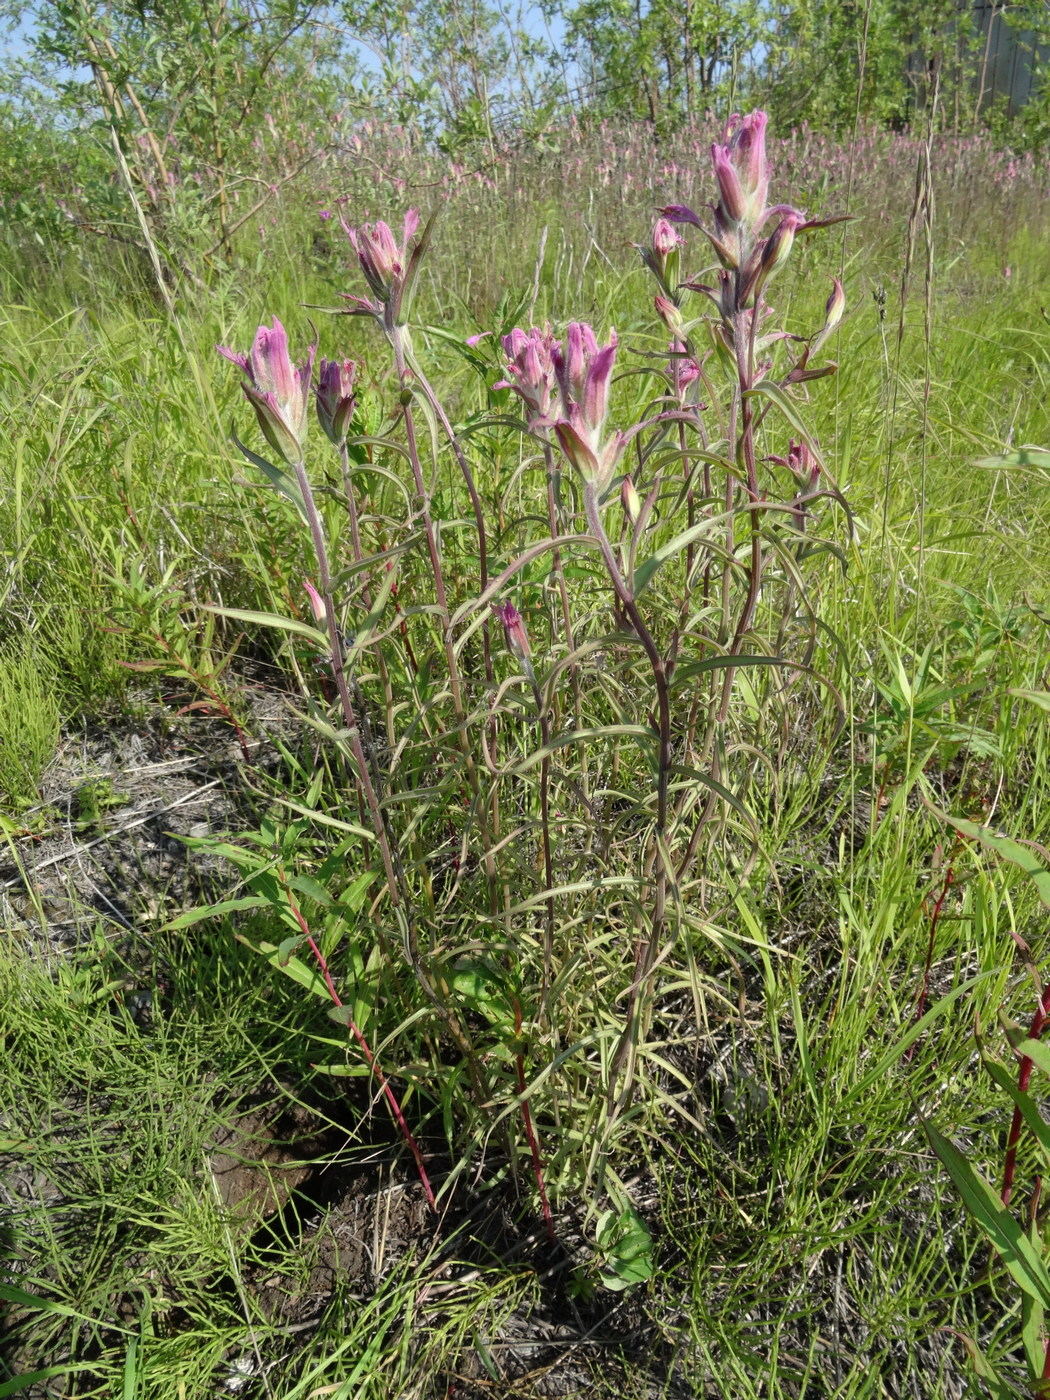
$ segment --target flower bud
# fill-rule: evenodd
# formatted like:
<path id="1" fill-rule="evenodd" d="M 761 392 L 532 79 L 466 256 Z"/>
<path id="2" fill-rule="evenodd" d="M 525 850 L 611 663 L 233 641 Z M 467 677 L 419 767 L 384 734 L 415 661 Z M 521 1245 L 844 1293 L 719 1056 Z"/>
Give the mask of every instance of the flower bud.
<path id="1" fill-rule="evenodd" d="M 652 233 L 652 247 L 655 254 L 659 257 L 665 259 L 682 244 L 683 240 L 667 218 L 661 217 L 655 221 Z"/>
<path id="2" fill-rule="evenodd" d="M 312 613 L 315 621 L 318 625 L 323 627 L 326 622 L 326 612 L 325 605 L 319 593 L 309 580 L 303 580 L 303 586 L 309 598 Z"/>
<path id="3" fill-rule="evenodd" d="M 261 428 L 270 446 L 290 464 L 302 460 L 307 413 L 307 400 L 316 346 L 311 347 L 303 364 L 296 368 L 291 361 L 285 329 L 275 316 L 272 328 L 263 325 L 258 328 L 251 350 L 246 356 L 219 345 L 217 351 L 240 368 L 249 378 L 241 387 L 254 409 Z"/>
<path id="4" fill-rule="evenodd" d="M 623 480 L 621 487 L 621 503 L 625 513 L 632 526 L 637 523 L 641 510 L 641 500 L 629 473 Z"/>
<path id="5" fill-rule="evenodd" d="M 841 279 L 835 278 L 833 282 L 833 289 L 826 302 L 824 332 L 825 336 L 838 325 L 842 317 L 845 306 L 845 298 Z"/>
<path id="6" fill-rule="evenodd" d="M 508 649 L 529 681 L 535 684 L 535 676 L 531 660 L 531 651 L 523 620 L 515 606 L 509 601 L 495 607 L 494 611 L 502 624 Z"/>
<path id="7" fill-rule="evenodd" d="M 684 318 L 680 309 L 666 297 L 658 294 L 654 300 L 656 310 L 673 336 L 681 337 L 684 326 Z"/>
<path id="8" fill-rule="evenodd" d="M 324 432 L 337 447 L 345 443 L 356 402 L 353 390 L 357 367 L 351 360 L 341 362 L 322 359 L 320 363 L 319 381 L 316 390 L 316 405 L 318 420 Z"/>

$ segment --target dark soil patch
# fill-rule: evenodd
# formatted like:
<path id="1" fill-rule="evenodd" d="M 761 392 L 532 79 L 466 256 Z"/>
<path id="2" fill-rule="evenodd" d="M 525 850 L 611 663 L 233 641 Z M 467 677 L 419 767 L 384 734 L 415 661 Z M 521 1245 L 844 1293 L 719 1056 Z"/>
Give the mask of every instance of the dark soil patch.
<path id="1" fill-rule="evenodd" d="M 55 956 L 78 946 L 83 928 L 97 922 L 135 932 L 154 926 L 202 897 L 221 870 L 218 861 L 192 853 L 179 838 L 207 836 L 250 821 L 259 799 L 251 787 L 279 763 L 274 738 L 290 739 L 298 728 L 280 692 L 255 684 L 242 692 L 251 713 L 248 762 L 233 730 L 220 719 L 179 715 L 157 699 L 142 699 L 135 716 L 124 715 L 66 735 L 42 782 L 43 804 L 10 821 L 16 832 L 8 845 L 0 845 L 0 921 L 12 932 L 20 932 L 42 956 Z"/>

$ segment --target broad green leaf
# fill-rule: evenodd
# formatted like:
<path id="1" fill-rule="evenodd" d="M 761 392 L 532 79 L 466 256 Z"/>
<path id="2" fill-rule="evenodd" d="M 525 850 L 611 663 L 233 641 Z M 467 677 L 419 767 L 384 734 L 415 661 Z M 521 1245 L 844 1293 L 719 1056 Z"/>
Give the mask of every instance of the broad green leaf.
<path id="1" fill-rule="evenodd" d="M 315 879 L 307 875 L 299 874 L 288 879 L 289 887 L 313 900 L 323 907 L 330 907 L 333 902 L 329 892 Z"/>
<path id="2" fill-rule="evenodd" d="M 1042 1305 L 1025 1293 L 1021 1295 L 1022 1340 L 1030 1371 L 1034 1377 L 1041 1377 L 1045 1351 L 1045 1343 L 1043 1337 L 1044 1309 Z"/>
<path id="3" fill-rule="evenodd" d="M 1050 450 L 1034 447 L 1024 447 L 1008 453 L 988 456 L 976 459 L 975 464 L 984 468 L 994 469 L 1024 467 L 1050 468 Z"/>
<path id="4" fill-rule="evenodd" d="M 993 854 L 1024 871 L 1032 881 L 1043 904 L 1050 908 L 1050 871 L 1039 856 L 1028 847 L 1011 838 L 996 833 L 992 829 L 941 811 L 931 805 L 931 811 L 966 838 L 977 841 Z"/>
<path id="5" fill-rule="evenodd" d="M 949 1173 L 967 1208 L 1000 1257 L 1019 1288 L 1042 1307 L 1050 1305 L 1050 1275 L 1042 1258 L 1016 1220 L 1002 1204 L 997 1194 L 984 1178 L 974 1169 L 960 1151 L 927 1120 L 923 1120 L 922 1125 L 932 1147 Z"/>

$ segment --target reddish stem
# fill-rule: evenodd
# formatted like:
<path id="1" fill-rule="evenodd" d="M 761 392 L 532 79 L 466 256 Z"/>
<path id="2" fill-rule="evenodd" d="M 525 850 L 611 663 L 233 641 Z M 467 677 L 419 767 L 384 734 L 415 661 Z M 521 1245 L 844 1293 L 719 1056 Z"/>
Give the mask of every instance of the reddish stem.
<path id="1" fill-rule="evenodd" d="M 532 1160 L 533 1173 L 538 1189 L 546 1232 L 551 1243 L 558 1243 L 546 1189 L 541 1152 L 529 1105 L 524 1096 L 527 1089 L 524 1068 L 524 1055 L 521 1047 L 522 1015 L 520 1003 L 515 999 L 515 1032 L 519 1046 L 515 1059 L 518 1092 L 521 1097 L 522 1118 Z"/>
<path id="2" fill-rule="evenodd" d="M 1017 1150 L 1023 1123 L 1020 1107 L 1015 1107 L 1007 1140 L 1004 1160 L 1003 1183 L 1001 1198 L 1004 1206 L 1010 1205 L 1016 1169 Z M 1029 1028 L 1028 1038 L 1034 1040 L 1039 1038 L 1050 1016 L 1050 982 L 1044 988 Z M 1020 1058 L 1017 1086 L 1020 1093 L 1027 1092 L 1030 1083 L 1033 1067 L 1033 1059 L 1023 1054 Z M 1044 1370 L 1044 1376 L 1050 1378 L 1050 1374 Z"/>
<path id="3" fill-rule="evenodd" d="M 286 888 L 291 910 L 315 959 L 333 1004 L 344 1012 L 345 1023 L 362 1052 L 387 1101 L 392 1116 L 413 1158 L 428 1203 L 432 1210 L 437 1211 L 436 1198 L 430 1182 L 421 1150 L 406 1122 L 400 1105 L 366 1039 L 339 995 L 330 972 L 326 959 L 313 938 L 305 918 Z"/>
<path id="4" fill-rule="evenodd" d="M 949 864 L 939 893 L 930 911 L 930 923 L 923 977 L 913 1016 L 913 1022 L 919 1021 L 925 1012 L 929 989 L 932 961 L 935 949 L 936 932 L 947 895 L 955 880 L 954 866 Z M 905 1061 L 910 1061 L 916 1053 L 918 1042 L 914 1040 L 905 1053 Z"/>

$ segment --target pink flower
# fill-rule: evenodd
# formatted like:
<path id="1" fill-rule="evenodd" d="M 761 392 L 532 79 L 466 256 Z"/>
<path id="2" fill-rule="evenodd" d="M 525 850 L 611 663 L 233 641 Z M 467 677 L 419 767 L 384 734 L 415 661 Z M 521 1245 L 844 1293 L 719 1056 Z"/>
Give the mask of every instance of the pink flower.
<path id="1" fill-rule="evenodd" d="M 397 242 L 389 226 L 382 221 L 354 228 L 343 222 L 344 229 L 357 255 L 365 279 L 381 306 L 371 307 L 374 314 L 392 302 L 396 305 L 404 288 L 405 277 L 410 256 L 409 243 L 419 225 L 419 212 L 411 208 L 405 215 L 401 244 Z"/>
<path id="2" fill-rule="evenodd" d="M 549 416 L 556 387 L 556 379 L 553 356 L 556 342 L 549 328 L 542 330 L 533 327 L 527 332 L 517 328 L 502 338 L 503 349 L 508 358 L 505 370 L 508 377 L 494 385 L 495 389 L 512 388 L 528 406 L 530 428 L 549 426 Z"/>
<path id="3" fill-rule="evenodd" d="M 275 316 L 272 328 L 260 325 L 250 352 L 245 355 L 217 345 L 218 352 L 240 368 L 249 377 L 242 389 L 255 411 L 261 428 L 270 446 L 289 463 L 301 462 L 306 423 L 309 390 L 316 345 L 310 347 L 304 362 L 296 369 L 290 358 L 286 331 Z"/>
<path id="4" fill-rule="evenodd" d="M 618 343 L 615 331 L 605 346 L 599 347 L 592 328 L 584 323 L 570 323 L 563 347 L 555 347 L 552 353 L 560 394 L 559 415 L 553 426 L 564 454 L 587 481 L 604 486 L 608 482 L 623 451 L 626 440 L 621 432 L 604 439 L 609 385 Z"/>
<path id="5" fill-rule="evenodd" d="M 356 376 L 356 365 L 350 359 L 341 362 L 322 359 L 320 363 L 319 380 L 315 390 L 317 414 L 322 429 L 332 442 L 338 446 L 345 442 L 350 421 L 355 409 L 354 383 Z"/>

